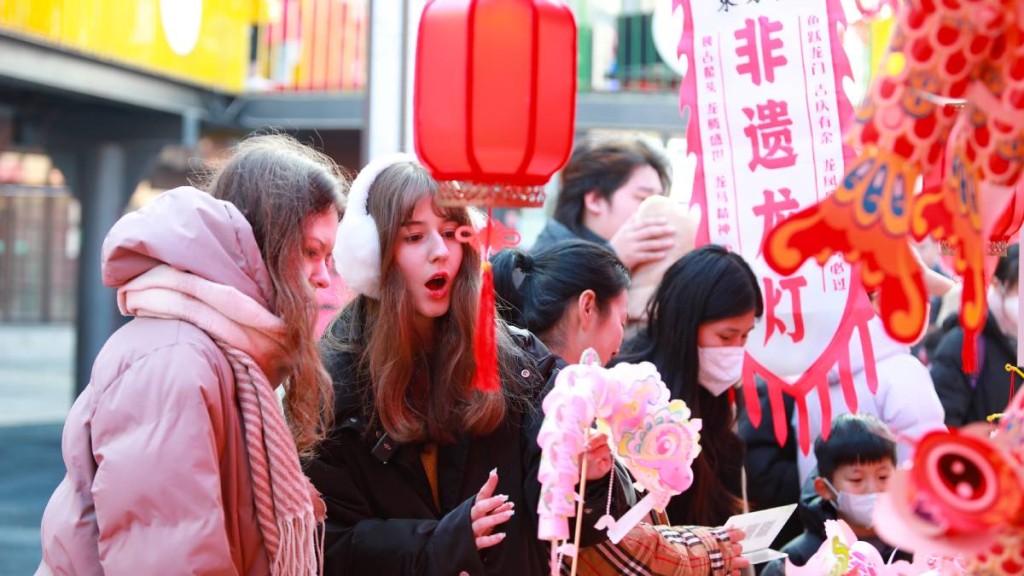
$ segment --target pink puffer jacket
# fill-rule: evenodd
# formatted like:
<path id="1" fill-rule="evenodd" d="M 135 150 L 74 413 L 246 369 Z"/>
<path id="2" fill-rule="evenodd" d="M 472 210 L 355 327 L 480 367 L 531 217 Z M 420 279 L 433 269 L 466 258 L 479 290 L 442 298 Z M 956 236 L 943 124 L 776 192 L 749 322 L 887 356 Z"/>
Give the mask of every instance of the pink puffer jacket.
<path id="1" fill-rule="evenodd" d="M 38 574 L 268 574 L 268 563 L 256 517 L 242 425 L 231 367 L 218 346 L 199 328 L 178 320 L 136 318 L 117 331 L 105 344 L 94 365 L 89 385 L 73 405 L 64 428 L 62 448 L 67 474 L 49 501 L 42 522 L 43 561 Z M 104 283 L 115 288 L 161 263 L 234 287 L 266 306 L 272 286 L 248 223 L 234 206 L 192 189 L 181 188 L 163 194 L 147 207 L 121 219 L 108 234 L 103 249 Z"/>

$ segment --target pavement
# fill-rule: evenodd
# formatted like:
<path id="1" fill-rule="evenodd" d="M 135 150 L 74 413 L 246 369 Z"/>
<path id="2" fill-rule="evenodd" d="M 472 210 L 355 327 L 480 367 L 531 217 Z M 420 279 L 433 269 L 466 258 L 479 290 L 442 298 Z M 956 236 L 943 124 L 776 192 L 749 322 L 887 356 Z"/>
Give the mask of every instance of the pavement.
<path id="1" fill-rule="evenodd" d="M 42 513 L 50 496 L 63 477 L 65 471 L 61 456 L 61 431 L 73 394 L 74 329 L 72 325 L 18 325 L 0 324 L 0 576 L 32 575 L 41 558 L 39 526 Z"/>

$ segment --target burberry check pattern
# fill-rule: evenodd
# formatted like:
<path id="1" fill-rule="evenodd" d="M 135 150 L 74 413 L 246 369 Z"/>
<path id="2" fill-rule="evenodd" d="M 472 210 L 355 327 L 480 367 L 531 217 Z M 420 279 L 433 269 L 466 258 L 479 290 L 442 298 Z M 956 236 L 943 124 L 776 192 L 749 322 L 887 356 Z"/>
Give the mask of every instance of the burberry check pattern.
<path id="1" fill-rule="evenodd" d="M 577 572 L 582 576 L 613 576 L 617 575 L 634 576 L 724 576 L 731 566 L 722 550 L 731 542 L 725 530 L 690 526 L 653 525 L 642 523 L 632 529 L 617 546 L 608 541 L 582 550 L 578 561 Z M 561 574 L 569 576 L 571 559 L 567 558 L 562 564 Z"/>

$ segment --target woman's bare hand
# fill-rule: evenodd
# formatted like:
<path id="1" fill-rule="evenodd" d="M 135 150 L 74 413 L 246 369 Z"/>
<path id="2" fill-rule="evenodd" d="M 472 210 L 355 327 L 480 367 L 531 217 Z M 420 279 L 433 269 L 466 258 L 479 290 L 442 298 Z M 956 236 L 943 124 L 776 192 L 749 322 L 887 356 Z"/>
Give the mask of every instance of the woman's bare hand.
<path id="1" fill-rule="evenodd" d="M 514 514 L 514 503 L 508 501 L 508 495 L 494 495 L 498 480 L 497 470 L 492 470 L 487 480 L 478 493 L 471 509 L 472 528 L 477 549 L 481 550 L 499 544 L 505 537 L 505 533 L 501 532 L 494 534 L 493 530 L 498 526 L 508 521 Z"/>
<path id="2" fill-rule="evenodd" d="M 588 481 L 602 478 L 609 473 L 612 467 L 612 458 L 610 449 L 608 445 L 608 438 L 606 434 L 600 433 L 590 437 L 587 448 L 582 457 L 586 459 L 587 466 L 586 473 L 586 478 Z"/>

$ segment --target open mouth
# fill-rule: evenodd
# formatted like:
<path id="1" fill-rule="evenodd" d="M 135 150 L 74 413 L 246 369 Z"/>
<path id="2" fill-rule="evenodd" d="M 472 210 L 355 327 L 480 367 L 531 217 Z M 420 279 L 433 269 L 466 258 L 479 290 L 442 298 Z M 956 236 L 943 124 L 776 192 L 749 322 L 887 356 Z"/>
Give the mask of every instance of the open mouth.
<path id="1" fill-rule="evenodd" d="M 425 283 L 426 287 L 432 292 L 440 292 L 448 285 L 448 275 L 442 272 L 434 275 Z"/>

